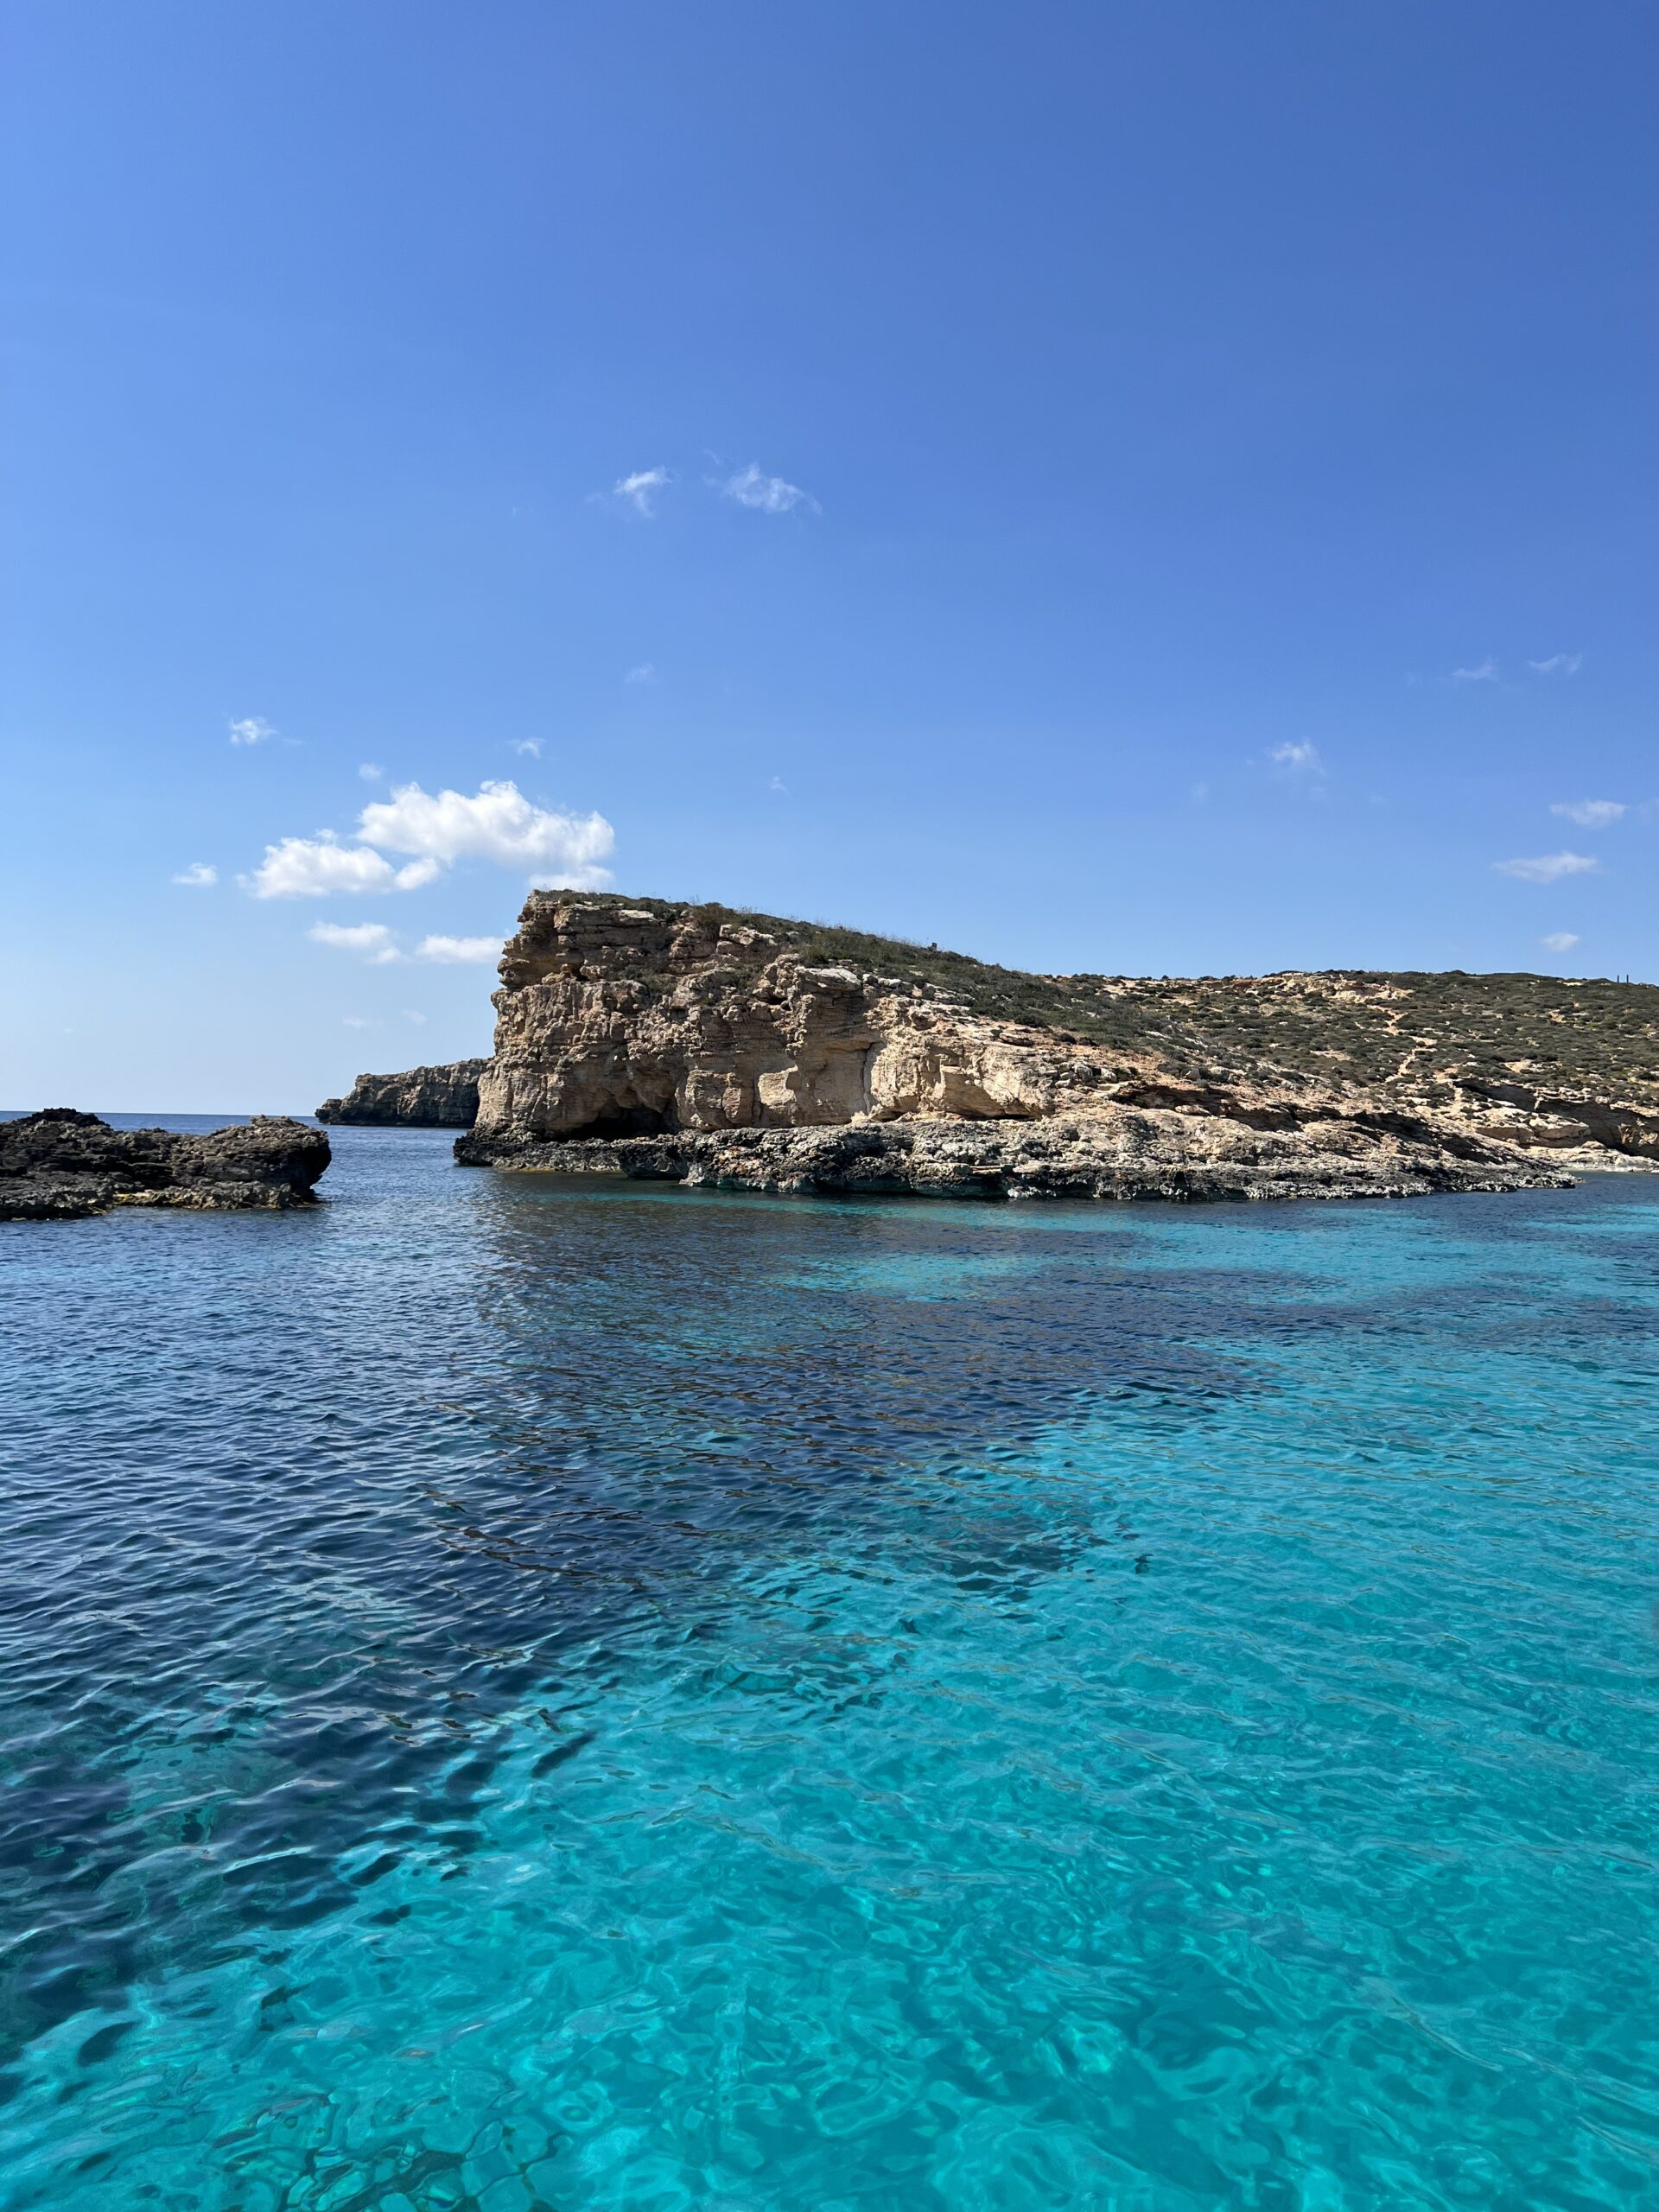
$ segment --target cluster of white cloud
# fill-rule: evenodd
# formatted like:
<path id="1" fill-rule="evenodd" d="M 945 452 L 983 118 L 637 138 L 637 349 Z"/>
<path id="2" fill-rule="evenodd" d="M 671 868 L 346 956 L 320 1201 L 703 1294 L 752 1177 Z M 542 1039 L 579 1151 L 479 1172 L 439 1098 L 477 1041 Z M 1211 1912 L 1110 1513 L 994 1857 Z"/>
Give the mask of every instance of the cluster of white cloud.
<path id="1" fill-rule="evenodd" d="M 233 720 L 229 723 L 230 742 L 234 747 L 255 747 L 275 737 L 278 734 L 274 727 L 262 717 L 251 716 Z"/>
<path id="2" fill-rule="evenodd" d="M 757 464 L 752 463 L 717 484 L 721 493 L 746 507 L 771 514 L 785 514 L 801 504 L 818 512 L 818 503 L 802 489 L 779 476 L 765 474 Z"/>
<path id="3" fill-rule="evenodd" d="M 459 937 L 449 935 L 428 935 L 417 945 L 416 957 L 443 964 L 493 964 L 500 958 L 503 939 L 486 936 Z"/>
<path id="4" fill-rule="evenodd" d="M 310 838 L 289 836 L 266 848 L 264 858 L 242 886 L 257 898 L 320 897 L 339 893 L 381 894 L 420 888 L 460 861 L 474 859 L 528 872 L 533 882 L 557 887 L 599 887 L 610 880 L 601 863 L 613 849 L 613 826 L 597 812 L 579 816 L 536 806 L 510 781 L 485 781 L 471 797 L 448 789 L 429 795 L 416 783 L 395 788 L 389 801 L 370 803 L 361 810 L 353 843 L 345 843 L 331 830 Z M 387 852 L 414 856 L 398 868 L 385 856 Z"/>
<path id="5" fill-rule="evenodd" d="M 1291 774 L 1323 775 L 1324 767 L 1316 746 L 1310 741 L 1293 742 L 1287 741 L 1271 749 L 1268 757 L 1273 764 Z"/>
<path id="6" fill-rule="evenodd" d="M 383 924 L 339 925 L 319 921 L 308 932 L 313 940 L 337 949 L 358 952 L 374 964 L 391 964 L 403 957 L 397 947 L 393 932 Z"/>
<path id="7" fill-rule="evenodd" d="M 429 796 L 416 783 L 396 789 L 390 802 L 372 803 L 361 814 L 358 833 L 365 842 L 397 852 L 424 855 L 446 867 L 465 858 L 482 859 L 504 867 L 557 871 L 560 880 L 582 881 L 595 874 L 595 864 L 612 851 L 615 837 L 610 823 L 596 813 L 578 817 L 536 806 L 510 781 L 485 781 L 472 798 L 448 790 Z"/>
<path id="8" fill-rule="evenodd" d="M 1528 659 L 1527 665 L 1538 674 L 1571 676 L 1577 673 L 1583 663 L 1583 653 L 1559 652 L 1541 659 Z M 1490 656 L 1475 665 L 1456 668 L 1450 673 L 1452 683 L 1499 681 L 1500 671 L 1496 660 Z"/>
<path id="9" fill-rule="evenodd" d="M 1608 827 L 1623 817 L 1629 809 L 1624 803 L 1602 799 L 1585 799 L 1576 801 L 1555 803 L 1550 810 L 1583 828 L 1598 829 Z"/>
<path id="10" fill-rule="evenodd" d="M 1552 885 L 1572 877 L 1601 874 L 1601 861 L 1596 857 L 1566 849 L 1555 853 L 1516 858 L 1492 863 L 1496 872 L 1516 880 L 1536 885 Z M 1628 803 L 1600 798 L 1584 798 L 1553 803 L 1550 812 L 1586 830 L 1608 830 L 1631 811 Z M 1582 942 L 1578 932 L 1559 929 L 1543 935 L 1539 943 L 1554 955 L 1566 956 Z M 1549 660 L 1529 664 L 1541 673 L 1574 673 L 1581 656 L 1555 655 Z"/>
<path id="11" fill-rule="evenodd" d="M 211 864 L 195 861 L 171 878 L 172 883 L 190 887 L 210 887 L 218 882 L 218 869 Z"/>
<path id="12" fill-rule="evenodd" d="M 728 475 L 704 479 L 710 489 L 748 509 L 772 515 L 785 514 L 798 507 L 821 513 L 819 503 L 803 488 L 753 462 Z M 677 480 L 673 472 L 662 465 L 632 472 L 616 480 L 609 496 L 645 519 L 656 517 L 659 495 Z"/>
<path id="13" fill-rule="evenodd" d="M 649 518 L 655 514 L 657 495 L 674 480 L 671 471 L 659 466 L 634 472 L 618 480 L 613 486 L 613 496 L 632 507 L 641 516 Z"/>
<path id="14" fill-rule="evenodd" d="M 365 846 L 346 846 L 327 830 L 313 840 L 290 836 L 266 848 L 264 859 L 251 877 L 238 878 L 244 887 L 263 899 L 351 893 L 378 893 L 416 889 L 433 880 L 440 872 L 438 861 L 429 857 L 396 869 L 382 855 Z"/>
<path id="15" fill-rule="evenodd" d="M 1568 876 L 1600 873 L 1600 861 L 1595 858 L 1565 850 L 1554 854 L 1512 859 L 1492 863 L 1495 872 L 1524 881 L 1542 884 L 1553 883 Z"/>
<path id="16" fill-rule="evenodd" d="M 415 959 L 442 964 L 492 964 L 499 958 L 503 940 L 499 937 L 459 937 L 433 933 L 423 938 L 410 954 L 401 948 L 396 933 L 385 925 L 373 922 L 347 925 L 317 922 L 307 932 L 312 940 L 334 949 L 356 953 L 372 965 L 391 965 Z"/>

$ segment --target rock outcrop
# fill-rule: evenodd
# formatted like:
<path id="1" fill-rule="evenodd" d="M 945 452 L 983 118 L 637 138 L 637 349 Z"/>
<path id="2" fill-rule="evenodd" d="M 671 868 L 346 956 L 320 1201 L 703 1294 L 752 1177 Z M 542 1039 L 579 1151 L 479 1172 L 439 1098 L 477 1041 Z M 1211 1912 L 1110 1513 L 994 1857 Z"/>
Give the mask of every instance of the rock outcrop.
<path id="1" fill-rule="evenodd" d="M 461 1160 L 510 1168 L 608 1173 L 766 1191 L 864 1190 L 956 1195 L 1197 1198 L 1370 1196 L 1563 1185 L 1561 1169 L 1452 1111 L 1270 1064 L 1244 1067 L 1115 1034 L 1111 1013 L 1084 1029 L 983 1011 L 986 1000 L 1082 1007 L 1075 979 L 1017 977 L 969 990 L 930 976 L 921 956 L 880 972 L 855 961 L 822 958 L 820 931 L 696 906 L 537 892 L 502 955 L 496 1054 L 480 1078 L 478 1120 L 455 1148 Z"/>
<path id="2" fill-rule="evenodd" d="M 1454 1109 L 1458 1117 L 1491 1140 L 1554 1154 L 1591 1167 L 1659 1163 L 1659 1113 L 1628 1102 L 1602 1098 L 1583 1090 L 1554 1092 L 1526 1084 L 1470 1074 L 1454 1079 L 1459 1095 Z"/>
<path id="3" fill-rule="evenodd" d="M 770 1193 L 856 1192 L 950 1198 L 1212 1200 L 1406 1197 L 1442 1192 L 1567 1186 L 1574 1179 L 1551 1167 L 1421 1128 L 1381 1130 L 1337 1115 L 1265 1133 L 1226 1118 L 1130 1111 L 1053 1121 L 920 1119 L 800 1129 L 748 1128 L 600 1140 L 457 1141 L 458 1157 L 500 1167 L 613 1175 Z"/>
<path id="4" fill-rule="evenodd" d="M 423 1066 L 394 1075 L 359 1074 L 348 1096 L 325 1101 L 315 1109 L 318 1121 L 329 1124 L 472 1127 L 477 1115 L 479 1079 L 489 1063 L 480 1058 L 439 1066 Z"/>
<path id="5" fill-rule="evenodd" d="M 328 1140 L 321 1131 L 288 1117 L 263 1117 L 199 1135 L 154 1128 L 119 1131 L 93 1115 L 54 1108 L 0 1124 L 0 1219 L 63 1219 L 81 1217 L 124 1205 L 203 1210 L 282 1209 L 314 1202 L 315 1185 L 331 1160 Z"/>

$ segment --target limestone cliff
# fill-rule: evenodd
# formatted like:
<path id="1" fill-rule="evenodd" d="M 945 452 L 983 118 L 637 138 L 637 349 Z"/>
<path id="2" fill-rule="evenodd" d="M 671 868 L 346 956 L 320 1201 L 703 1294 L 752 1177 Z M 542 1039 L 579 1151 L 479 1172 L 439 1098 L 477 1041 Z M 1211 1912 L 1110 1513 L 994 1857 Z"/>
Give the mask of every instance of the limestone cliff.
<path id="1" fill-rule="evenodd" d="M 1385 1195 L 1558 1185 L 1568 1179 L 1495 1123 L 1518 1109 L 1444 1084 L 1445 1098 L 1236 1055 L 1164 1022 L 1123 1020 L 1108 978 L 1034 978 L 891 943 L 692 905 L 537 892 L 503 954 L 495 1054 L 480 1078 L 478 1120 L 457 1157 L 500 1166 L 606 1172 L 767 1190 L 882 1189 L 944 1194 L 1197 1198 Z M 882 965 L 855 957 L 873 946 Z"/>
<path id="2" fill-rule="evenodd" d="M 359 1074 L 349 1094 L 323 1102 L 316 1109 L 316 1119 L 330 1124 L 471 1127 L 477 1114 L 479 1078 L 488 1063 L 481 1058 L 435 1066 L 423 1066 L 394 1075 Z"/>

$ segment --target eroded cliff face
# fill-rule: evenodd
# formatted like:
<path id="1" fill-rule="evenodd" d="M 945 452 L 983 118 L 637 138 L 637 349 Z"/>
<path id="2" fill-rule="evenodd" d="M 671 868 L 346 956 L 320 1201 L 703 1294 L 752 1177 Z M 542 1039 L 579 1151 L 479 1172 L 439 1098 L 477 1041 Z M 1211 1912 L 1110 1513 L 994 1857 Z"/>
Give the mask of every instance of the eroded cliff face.
<path id="1" fill-rule="evenodd" d="M 1061 1044 L 1044 1032 L 977 1020 L 939 993 L 842 967 L 811 965 L 764 931 L 689 907 L 668 915 L 537 893 L 503 955 L 496 1054 L 480 1079 L 477 1133 L 556 1139 L 757 1128 L 798 1128 L 919 1116 L 1037 1119 L 1084 1099 L 1103 1078 L 1102 1055 Z"/>
<path id="2" fill-rule="evenodd" d="M 883 1189 L 941 1194 L 1199 1198 L 1376 1195 L 1560 1184 L 1560 1171 L 1459 1121 L 1296 1075 L 1198 1070 L 1071 1032 L 978 1014 L 942 985 L 812 961 L 781 936 L 703 907 L 640 906 L 547 892 L 533 894 L 502 959 L 496 1054 L 480 1078 L 478 1120 L 457 1156 L 497 1166 L 593 1170 L 768 1190 Z"/>
<path id="3" fill-rule="evenodd" d="M 315 1109 L 318 1121 L 336 1125 L 471 1127 L 477 1114 L 479 1079 L 489 1062 L 480 1058 L 440 1065 L 424 1066 L 391 1075 L 359 1074 L 347 1096 L 325 1101 Z"/>

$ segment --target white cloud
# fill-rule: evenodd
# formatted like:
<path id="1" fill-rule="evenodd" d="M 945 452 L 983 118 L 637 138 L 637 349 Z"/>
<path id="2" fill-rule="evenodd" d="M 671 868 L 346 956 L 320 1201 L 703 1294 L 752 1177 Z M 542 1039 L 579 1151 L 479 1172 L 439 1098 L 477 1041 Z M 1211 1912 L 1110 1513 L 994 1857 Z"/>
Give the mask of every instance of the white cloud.
<path id="1" fill-rule="evenodd" d="M 423 1013 L 405 1008 L 403 1017 L 412 1024 L 418 1026 L 425 1026 L 429 1017 Z"/>
<path id="2" fill-rule="evenodd" d="M 1558 652 L 1543 659 L 1529 661 L 1528 665 L 1538 673 L 1556 673 L 1570 676 L 1577 673 L 1582 664 L 1583 656 L 1581 652 L 1568 653 Z"/>
<path id="3" fill-rule="evenodd" d="M 1608 827 L 1621 818 L 1628 810 L 1626 804 L 1601 799 L 1585 799 L 1580 801 L 1555 803 L 1551 809 L 1552 813 L 1570 820 L 1580 827 L 1597 829 Z"/>
<path id="4" fill-rule="evenodd" d="M 654 665 L 649 661 L 631 667 L 626 671 L 623 680 L 626 684 L 636 685 L 649 684 L 655 681 Z"/>
<path id="5" fill-rule="evenodd" d="M 630 505 L 642 516 L 648 518 L 654 516 L 656 495 L 672 481 L 671 473 L 662 466 L 635 472 L 618 480 L 613 488 L 613 496 Z"/>
<path id="6" fill-rule="evenodd" d="M 753 462 L 718 485 L 722 493 L 746 507 L 771 514 L 783 514 L 803 504 L 817 512 L 819 504 L 801 488 L 778 476 L 766 474 Z"/>
<path id="7" fill-rule="evenodd" d="M 442 935 L 428 935 L 417 948 L 417 957 L 442 964 L 493 964 L 499 958 L 504 940 L 498 937 L 480 937 L 461 938 Z"/>
<path id="8" fill-rule="evenodd" d="M 238 747 L 255 747 L 275 737 L 277 734 L 276 729 L 262 717 L 253 716 L 232 720 L 228 726 L 231 745 Z"/>
<path id="9" fill-rule="evenodd" d="M 1600 863 L 1597 859 L 1565 851 L 1552 855 L 1519 858 L 1492 863 L 1495 871 L 1524 881 L 1543 884 L 1551 883 L 1568 876 L 1600 872 Z"/>
<path id="10" fill-rule="evenodd" d="M 1498 670 L 1495 661 L 1490 657 L 1478 665 L 1471 667 L 1459 667 L 1452 671 L 1451 680 L 1455 683 L 1486 682 L 1497 680 Z"/>
<path id="11" fill-rule="evenodd" d="M 320 922 L 312 925 L 308 934 L 315 941 L 331 947 L 359 953 L 374 964 L 391 964 L 404 957 L 397 950 L 393 932 L 385 924 L 371 923 L 346 925 Z"/>
<path id="12" fill-rule="evenodd" d="M 385 770 L 379 764 L 370 762 L 360 763 L 357 772 L 359 778 L 367 782 L 378 781 L 384 775 Z"/>
<path id="13" fill-rule="evenodd" d="M 448 789 L 429 796 L 416 783 L 394 788 L 390 800 L 366 804 L 359 817 L 355 842 L 348 846 L 327 830 L 312 838 L 289 837 L 266 847 L 264 858 L 252 875 L 238 878 L 245 889 L 258 898 L 319 897 L 335 893 L 378 894 L 422 888 L 457 861 L 471 858 L 529 871 L 532 883 L 554 887 L 601 888 L 611 880 L 600 862 L 614 847 L 614 830 L 598 812 L 580 816 L 543 808 L 528 800 L 512 781 L 485 781 L 473 797 Z M 378 848 L 416 856 L 397 868 Z"/>
<path id="14" fill-rule="evenodd" d="M 535 739 L 522 739 L 512 741 L 512 749 L 520 755 L 540 759 L 543 748 L 542 741 Z"/>
<path id="15" fill-rule="evenodd" d="M 1269 751 L 1268 758 L 1273 763 L 1289 772 L 1320 775 L 1325 772 L 1317 748 L 1311 741 L 1281 743 Z"/>
<path id="16" fill-rule="evenodd" d="M 251 877 L 238 879 L 257 898 L 321 897 L 335 892 L 378 894 L 416 889 L 432 880 L 441 871 L 436 859 L 426 858 L 397 869 L 380 854 L 363 845 L 345 847 L 329 832 L 312 840 L 289 836 L 265 848 L 265 857 Z"/>
<path id="17" fill-rule="evenodd" d="M 198 861 L 192 864 L 171 878 L 173 883 L 190 887 L 207 887 L 218 883 L 218 871 L 213 865 Z"/>
<path id="18" fill-rule="evenodd" d="M 609 881 L 608 873 L 597 865 L 614 847 L 613 826 L 597 812 L 579 816 L 537 807 L 510 781 L 486 780 L 474 797 L 448 789 L 429 796 L 417 783 L 395 789 L 390 802 L 372 803 L 361 813 L 358 833 L 365 843 L 423 856 L 434 868 L 469 857 L 536 871 L 536 879 L 555 887 L 594 887 Z"/>
<path id="19" fill-rule="evenodd" d="M 774 774 L 770 779 L 767 788 L 772 792 L 780 794 L 787 794 L 788 787 L 782 778 Z"/>
<path id="20" fill-rule="evenodd" d="M 342 1018 L 342 1025 L 354 1030 L 361 1030 L 378 1025 L 367 1019 L 362 1017 L 348 1016 Z"/>
<path id="21" fill-rule="evenodd" d="M 1577 934 L 1565 931 L 1548 933 L 1541 938 L 1541 942 L 1544 947 L 1558 954 L 1564 954 L 1576 947 L 1581 940 Z"/>

